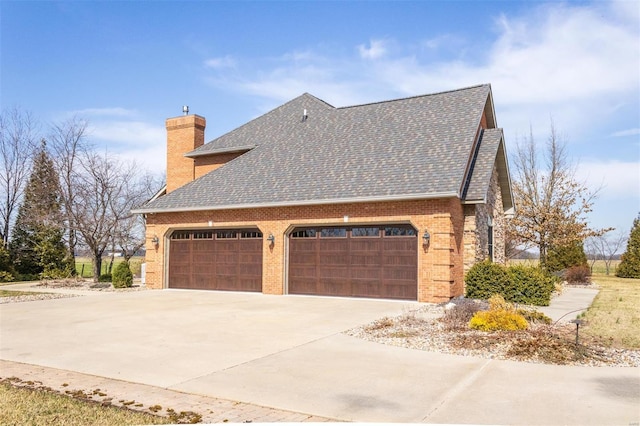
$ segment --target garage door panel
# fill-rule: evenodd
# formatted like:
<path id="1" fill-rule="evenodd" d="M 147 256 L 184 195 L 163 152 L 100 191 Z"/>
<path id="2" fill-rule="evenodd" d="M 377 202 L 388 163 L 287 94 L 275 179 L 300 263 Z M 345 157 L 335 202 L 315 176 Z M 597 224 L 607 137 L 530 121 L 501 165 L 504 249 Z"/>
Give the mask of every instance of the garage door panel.
<path id="1" fill-rule="evenodd" d="M 329 267 L 329 268 L 334 266 L 341 265 L 347 266 L 349 263 L 348 252 L 341 253 L 320 253 L 319 264 L 323 267 Z"/>
<path id="2" fill-rule="evenodd" d="M 402 229 L 408 229 L 405 225 L 389 228 L 397 231 L 390 237 L 378 230 L 387 228 L 366 225 L 374 231 L 367 230 L 362 227 L 337 227 L 307 228 L 307 233 L 302 229 L 293 230 L 289 248 L 289 294 L 315 294 L 341 296 L 378 297 L 416 300 L 417 296 L 417 233 L 401 233 Z"/>
<path id="3" fill-rule="evenodd" d="M 357 254 L 351 253 L 350 258 L 350 265 L 353 267 L 359 267 L 357 266 L 365 267 L 369 267 L 371 268 L 380 265 L 381 261 L 381 255 L 377 253 L 369 254 Z"/>
<path id="4" fill-rule="evenodd" d="M 343 279 L 339 278 L 325 278 L 320 281 L 318 288 L 318 292 L 316 294 L 336 296 L 352 296 L 351 288 L 350 284 L 346 285 Z"/>
<path id="5" fill-rule="evenodd" d="M 262 234 L 256 230 L 223 230 L 214 232 L 210 230 L 202 231 L 175 231 L 176 239 L 170 240 L 169 267 L 169 288 L 219 290 L 262 291 Z"/>

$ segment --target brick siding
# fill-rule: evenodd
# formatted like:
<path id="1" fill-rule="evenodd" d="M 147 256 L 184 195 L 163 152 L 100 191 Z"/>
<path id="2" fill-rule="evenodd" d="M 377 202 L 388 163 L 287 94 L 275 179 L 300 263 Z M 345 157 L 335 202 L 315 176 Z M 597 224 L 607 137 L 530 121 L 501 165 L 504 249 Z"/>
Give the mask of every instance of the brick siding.
<path id="1" fill-rule="evenodd" d="M 462 249 L 464 214 L 458 198 L 445 199 L 393 202 L 363 203 L 209 211 L 197 212 L 159 213 L 147 215 L 147 254 L 146 281 L 148 287 L 158 289 L 167 287 L 166 276 L 166 251 L 171 233 L 177 229 L 207 229 L 257 227 L 264 234 L 263 255 L 263 294 L 286 294 L 287 255 L 286 250 L 288 234 L 295 226 L 314 225 L 342 225 L 346 215 L 350 224 L 411 223 L 418 231 L 418 300 L 424 302 L 443 302 L 461 294 L 463 287 L 463 258 Z M 425 230 L 429 231 L 432 238 L 428 247 L 423 247 L 422 238 Z M 270 232 L 275 236 L 275 243 L 272 247 L 265 241 Z M 160 243 L 157 250 L 150 241 L 154 236 L 158 236 Z"/>

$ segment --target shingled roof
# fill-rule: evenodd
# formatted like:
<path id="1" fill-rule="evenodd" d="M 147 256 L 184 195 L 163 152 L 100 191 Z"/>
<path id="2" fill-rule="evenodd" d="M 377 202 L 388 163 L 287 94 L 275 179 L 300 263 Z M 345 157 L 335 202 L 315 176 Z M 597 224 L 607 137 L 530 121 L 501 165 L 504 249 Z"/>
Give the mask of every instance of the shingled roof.
<path id="1" fill-rule="evenodd" d="M 185 155 L 191 157 L 227 152 L 248 151 L 225 165 L 165 195 L 155 199 L 136 211 L 142 213 L 203 210 L 430 198 L 471 196 L 476 202 L 486 195 L 490 173 L 500 146 L 504 155 L 502 132 L 496 129 L 490 85 L 481 85 L 453 91 L 349 107 L 336 108 L 309 94 L 304 94 Z M 484 111 L 489 127 L 480 140 L 478 131 Z M 476 140 L 486 141 L 475 150 Z M 510 201 L 507 170 L 506 182 Z M 304 109 L 308 116 L 303 119 Z"/>

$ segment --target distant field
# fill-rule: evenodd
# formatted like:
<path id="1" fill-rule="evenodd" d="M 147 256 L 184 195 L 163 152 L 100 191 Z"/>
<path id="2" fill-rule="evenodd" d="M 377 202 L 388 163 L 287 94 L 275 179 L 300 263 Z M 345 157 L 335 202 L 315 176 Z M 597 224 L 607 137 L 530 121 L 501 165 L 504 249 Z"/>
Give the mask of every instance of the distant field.
<path id="1" fill-rule="evenodd" d="M 601 260 L 598 260 L 593 264 L 592 271 L 593 275 L 598 274 L 605 275 L 606 268 L 605 266 L 605 262 Z M 510 259 L 509 264 L 537 265 L 538 263 L 538 259 Z M 615 270 L 619 264 L 621 260 L 612 260 L 610 267 L 610 275 L 615 275 Z M 591 261 L 587 263 L 591 268 Z"/>
<path id="2" fill-rule="evenodd" d="M 78 275 L 84 278 L 89 278 L 93 277 L 91 258 L 85 257 L 76 257 L 76 268 Z M 139 256 L 131 258 L 130 264 L 132 272 L 136 277 L 140 277 L 140 265 L 144 262 L 144 258 Z M 111 258 L 103 258 L 101 274 L 107 274 Z M 125 259 L 121 257 L 117 257 L 114 259 L 113 268 L 114 268 Z"/>

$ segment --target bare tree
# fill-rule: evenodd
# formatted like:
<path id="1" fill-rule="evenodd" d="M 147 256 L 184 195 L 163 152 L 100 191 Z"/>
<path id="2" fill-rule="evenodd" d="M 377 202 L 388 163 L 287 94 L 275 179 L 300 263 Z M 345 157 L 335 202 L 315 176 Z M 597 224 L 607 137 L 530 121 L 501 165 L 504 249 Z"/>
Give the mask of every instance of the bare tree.
<path id="1" fill-rule="evenodd" d="M 605 271 L 606 275 L 610 275 L 611 264 L 620 250 L 623 248 L 627 240 L 627 232 L 620 230 L 613 234 L 607 233 L 590 237 L 585 242 L 589 255 L 596 259 L 603 260 L 605 264 Z M 592 269 L 595 261 L 594 260 L 591 264 Z"/>
<path id="2" fill-rule="evenodd" d="M 145 245 L 145 224 L 143 215 L 131 214 L 130 210 L 143 204 L 151 198 L 162 186 L 164 181 L 153 175 L 147 173 L 127 188 L 128 195 L 122 199 L 123 203 L 121 210 L 126 214 L 118 221 L 114 235 L 114 242 L 121 250 L 126 261 L 129 261 L 135 254 L 139 250 Z"/>
<path id="3" fill-rule="evenodd" d="M 518 209 L 516 215 L 509 223 L 509 231 L 518 242 L 526 248 L 535 247 L 539 250 L 541 266 L 545 264 L 549 248 L 564 246 L 607 231 L 590 229 L 587 223 L 586 216 L 591 210 L 597 191 L 591 193 L 586 186 L 575 179 L 575 167 L 568 159 L 565 143 L 560 140 L 552 123 L 548 140 L 544 150 L 540 152 L 531 133 L 529 139 L 518 145 L 515 156 L 513 190 Z"/>
<path id="4" fill-rule="evenodd" d="M 67 235 L 67 244 L 72 265 L 75 265 L 75 255 L 78 236 L 73 210 L 77 202 L 77 189 L 80 183 L 79 179 L 80 159 L 86 154 L 90 147 L 86 139 L 88 122 L 76 116 L 65 121 L 52 124 L 49 139 L 54 163 L 60 179 L 61 197 Z"/>
<path id="5" fill-rule="evenodd" d="M 100 155 L 93 152 L 88 152 L 79 159 L 83 169 L 74 180 L 77 184 L 72 212 L 74 226 L 91 253 L 94 281 L 98 280 L 102 265 L 102 256 L 109 245 L 113 243 L 118 224 L 121 220 L 129 215 L 135 198 L 131 193 L 130 183 L 135 181 L 137 168 L 135 164 L 118 161 L 106 154 Z"/>
<path id="6" fill-rule="evenodd" d="M 1 112 L 0 117 L 0 196 L 2 200 L 0 204 L 0 236 L 3 247 L 7 247 L 9 240 L 11 227 L 27 181 L 30 174 L 30 164 L 33 155 L 38 145 L 37 124 L 30 113 L 15 107 Z"/>

